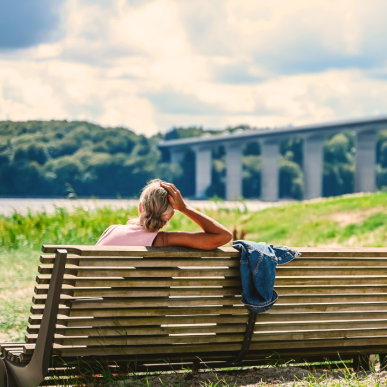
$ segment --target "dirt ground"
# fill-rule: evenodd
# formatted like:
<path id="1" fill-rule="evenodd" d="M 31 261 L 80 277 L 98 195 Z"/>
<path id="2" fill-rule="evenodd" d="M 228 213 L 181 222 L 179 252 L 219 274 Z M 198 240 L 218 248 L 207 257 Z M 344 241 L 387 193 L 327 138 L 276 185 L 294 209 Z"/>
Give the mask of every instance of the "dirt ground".
<path id="1" fill-rule="evenodd" d="M 285 387 L 296 386 L 308 386 L 312 387 L 316 386 L 357 386 L 361 387 L 366 386 L 383 386 L 387 385 L 387 372 L 373 373 L 368 374 L 361 372 L 357 373 L 323 370 L 319 370 L 312 372 L 304 368 L 288 366 L 290 367 L 257 368 L 226 372 L 201 372 L 194 374 L 184 374 L 178 373 L 132 378 L 125 381 L 119 382 L 119 386 L 126 387 L 140 387 L 144 386 L 157 387 L 215 387 L 226 386 L 230 387 L 277 386 Z"/>

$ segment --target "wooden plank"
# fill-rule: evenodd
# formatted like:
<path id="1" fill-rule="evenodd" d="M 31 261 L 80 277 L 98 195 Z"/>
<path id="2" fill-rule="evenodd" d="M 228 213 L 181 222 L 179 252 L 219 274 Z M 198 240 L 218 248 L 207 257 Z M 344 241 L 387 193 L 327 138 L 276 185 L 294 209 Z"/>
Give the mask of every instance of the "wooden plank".
<path id="1" fill-rule="evenodd" d="M 136 345 L 140 346 L 147 345 L 178 344 L 196 344 L 234 342 L 243 342 L 244 334 L 198 334 L 182 336 L 98 336 L 94 337 L 88 336 L 65 336 L 56 334 L 53 342 L 66 346 L 76 346 L 80 345 L 95 346 L 104 346 L 117 345 L 121 346 Z M 286 341 L 284 342 L 317 339 L 345 339 L 377 337 L 381 339 L 387 340 L 386 329 L 370 330 L 365 331 L 359 330 L 341 330 L 319 331 L 291 332 L 268 334 L 269 333 L 254 334 L 252 338 L 252 342 L 269 343 L 276 342 L 277 348 L 282 345 L 277 341 Z M 315 347 L 318 347 L 318 343 L 315 343 Z M 29 335 L 26 335 L 27 341 Z"/>
<path id="2" fill-rule="evenodd" d="M 387 337 L 366 337 L 364 338 L 355 338 L 333 339 L 302 340 L 294 341 L 263 342 L 252 342 L 250 348 L 250 349 L 255 350 L 274 350 L 279 348 L 283 349 L 312 348 L 321 348 L 322 350 L 327 347 L 358 347 L 361 353 L 361 346 L 378 346 L 387 344 Z"/>
<path id="3" fill-rule="evenodd" d="M 263 332 L 280 332 L 316 330 L 345 329 L 351 328 L 352 329 L 361 329 L 363 330 L 377 328 L 387 328 L 387 319 L 373 320 L 357 320 L 349 319 L 347 320 L 316 321 L 312 322 L 314 323 L 301 321 L 291 322 L 270 322 L 272 323 L 258 321 L 255 325 L 254 331 L 258 333 Z"/>
<path id="4" fill-rule="evenodd" d="M 10 351 L 22 351 L 24 347 L 26 344 L 24 343 L 23 345 L 13 346 L 2 347 L 1 352 L 3 356 L 7 358 Z"/>
<path id="5" fill-rule="evenodd" d="M 140 269 L 133 267 L 129 268 L 111 267 L 102 268 L 94 267 L 71 267 L 67 266 L 65 270 L 65 274 L 82 277 L 146 277 L 150 278 L 155 277 L 204 277 L 209 276 L 213 277 L 218 276 L 239 277 L 240 273 L 239 268 L 235 269 L 231 269 L 227 267 L 222 268 L 210 267 L 162 268 L 144 268 Z M 277 278 L 284 276 L 310 276 L 314 277 L 329 276 L 375 276 L 387 275 L 387 268 L 375 267 L 360 267 L 356 268 L 348 266 L 344 267 L 294 267 L 277 266 Z M 41 266 L 41 264 L 38 268 L 39 274 L 52 274 L 52 265 Z"/>
<path id="6" fill-rule="evenodd" d="M 180 295 L 185 296 L 237 295 L 242 291 L 241 287 L 209 288 L 211 287 L 203 288 L 142 288 L 138 289 L 134 288 L 122 288 L 98 287 L 76 287 L 69 285 L 64 285 L 62 289 L 62 294 L 77 297 L 138 297 L 161 296 L 176 296 Z M 371 294 L 383 294 L 387 293 L 387 286 L 371 285 L 350 285 L 304 286 L 306 285 L 286 286 L 276 285 L 275 288 L 280 296 L 293 295 L 322 295 Z M 48 289 L 48 285 L 36 285 L 34 290 L 36 294 L 42 295 L 47 294 Z"/>
<path id="7" fill-rule="evenodd" d="M 365 294 L 382 294 L 387 293 L 387 286 L 375 285 L 365 284 L 367 285 L 315 285 L 317 286 L 309 285 L 280 285 L 276 284 L 275 287 L 276 290 L 280 296 L 291 295 L 341 295 L 352 294 L 356 295 Z"/>
<path id="8" fill-rule="evenodd" d="M 387 248 L 373 248 L 375 247 L 367 248 L 337 248 L 309 247 L 295 247 L 294 249 L 302 254 L 302 258 L 315 257 L 371 257 L 387 257 Z"/>
<path id="9" fill-rule="evenodd" d="M 66 346 L 76 346 L 80 345 L 95 346 L 109 346 L 113 345 L 126 346 L 131 345 L 141 346 L 145 345 L 182 344 L 197 344 L 218 343 L 222 343 L 226 342 L 230 343 L 239 342 L 243 342 L 244 334 L 240 332 L 240 334 L 197 335 L 181 336 L 135 336 L 95 337 L 68 337 L 56 334 L 54 341 L 55 343 Z M 28 338 L 29 335 L 25 336 Z"/>
<path id="10" fill-rule="evenodd" d="M 102 330 L 91 335 L 90 332 L 86 335 L 78 336 L 68 334 L 64 335 L 56 333 L 54 342 L 63 345 L 86 345 L 90 346 L 107 345 L 146 345 L 204 343 L 242 342 L 244 337 L 244 331 L 240 329 L 239 333 L 233 332 L 213 333 L 215 332 L 202 332 L 173 334 L 145 335 L 135 335 L 130 330 L 125 333 L 115 332 L 115 334 L 103 335 Z M 387 329 L 348 329 L 341 329 L 319 330 L 272 332 L 255 332 L 252 338 L 252 342 L 264 342 L 293 341 L 319 339 L 338 339 L 376 337 L 387 339 Z M 35 343 L 38 335 L 34 335 L 26 334 L 26 343 Z"/>
<path id="11" fill-rule="evenodd" d="M 44 304 L 46 303 L 47 295 L 43 294 L 45 295 L 34 295 L 32 299 L 32 302 L 35 304 Z M 66 302 L 70 300 L 74 300 L 75 298 L 68 295 L 62 294 L 60 297 L 59 303 L 61 304 L 65 304 Z"/>
<path id="12" fill-rule="evenodd" d="M 351 324 L 348 322 L 347 329 L 315 330 L 302 331 L 294 332 L 290 331 L 281 333 L 277 332 L 273 333 L 259 332 L 255 332 L 252 338 L 252 342 L 264 342 L 285 341 L 289 341 L 291 340 L 295 342 L 302 340 L 323 339 L 340 339 L 363 338 L 367 337 L 368 338 L 377 337 L 387 339 L 387 329 L 350 329 Z"/>
<path id="13" fill-rule="evenodd" d="M 30 312 L 33 314 L 43 314 L 44 309 L 44 305 L 34 305 L 30 307 Z M 69 315 L 70 309 L 64 305 L 59 305 L 58 312 L 58 314 L 67 315 Z"/>
<path id="14" fill-rule="evenodd" d="M 71 317 L 122 317 L 131 316 L 135 317 L 146 316 L 170 316 L 168 315 L 179 316 L 206 315 L 240 314 L 247 314 L 248 312 L 246 308 L 242 305 L 238 306 L 233 306 L 217 307 L 213 306 L 203 307 L 192 307 L 142 308 L 108 309 L 110 308 L 102 309 L 72 309 L 59 306 L 59 314 Z M 35 305 L 31 307 L 31 314 L 42 314 L 44 310 L 44 306 L 40 305 Z"/>
<path id="15" fill-rule="evenodd" d="M 74 318 L 62 315 L 58 315 L 57 324 L 69 327 L 111 327 L 134 326 L 148 326 L 178 324 L 187 324 L 220 323 L 245 323 L 248 321 L 248 317 L 247 313 L 242 315 L 223 315 L 185 316 L 142 317 L 113 318 L 100 318 L 84 317 Z M 42 315 L 33 315 L 29 317 L 29 324 L 34 325 L 38 325 L 41 323 Z M 387 317 L 387 312 L 384 316 Z"/>
<path id="16" fill-rule="evenodd" d="M 66 284 L 66 288 L 62 288 L 62 294 L 69 295 L 75 297 L 133 297 L 137 298 L 154 296 L 155 297 L 159 296 L 163 297 L 174 296 L 225 296 L 242 295 L 241 287 L 212 287 L 194 288 L 126 288 L 94 287 L 90 288 L 84 287 L 74 287 Z M 35 288 L 35 293 L 42 295 L 46 295 L 48 290 L 48 285 L 37 285 Z"/>
<path id="17" fill-rule="evenodd" d="M 259 315 L 259 321 L 267 323 L 268 322 L 309 322 L 314 323 L 320 321 L 329 321 L 356 320 L 363 320 L 372 319 L 376 320 L 378 319 L 382 320 L 387 319 L 387 312 L 376 312 L 354 311 L 356 312 L 348 311 L 337 312 L 315 313 L 292 313 L 294 314 L 286 313 L 273 313 L 271 308 L 269 311 Z"/>
<path id="18" fill-rule="evenodd" d="M 62 326 L 58 326 L 55 333 L 64 336 L 87 336 L 94 337 L 117 336 L 125 336 L 129 335 L 133 336 L 166 335 L 174 334 L 177 335 L 198 334 L 209 333 L 244 333 L 246 329 L 246 324 L 201 324 L 197 325 L 193 324 L 186 324 L 183 326 L 153 326 L 147 327 L 142 326 L 105 328 L 71 328 Z M 41 325 L 29 326 L 28 329 L 29 334 L 25 337 L 27 343 L 35 342 Z"/>
<path id="19" fill-rule="evenodd" d="M 111 268 L 81 267 L 73 267 L 75 268 L 65 267 L 65 274 L 74 276 L 87 278 L 88 277 L 94 278 L 103 277 L 116 277 L 135 278 L 139 277 L 144 278 L 165 277 L 224 277 L 222 276 L 231 277 L 239 277 L 240 273 L 239 269 L 219 268 L 207 268 L 203 267 L 199 268 L 187 268 L 183 269 L 175 268 L 160 268 L 156 269 L 152 268 L 144 269 L 140 270 L 135 268 Z M 40 274 L 52 274 L 52 265 L 44 266 L 37 267 Z"/>
<path id="20" fill-rule="evenodd" d="M 132 278 L 102 278 L 80 277 L 65 275 L 64 280 L 64 284 L 80 287 L 153 287 L 186 286 L 193 286 L 197 287 L 202 286 L 241 286 L 241 282 L 239 278 L 226 277 L 226 279 L 214 278 L 170 278 L 164 279 L 140 278 L 136 279 Z M 327 278 L 319 277 L 298 277 L 276 277 L 276 286 L 301 286 L 350 285 L 387 285 L 387 276 L 340 276 Z M 51 277 L 44 275 L 37 275 L 37 284 L 49 284 Z"/>
<path id="21" fill-rule="evenodd" d="M 277 303 L 284 304 L 307 303 L 347 303 L 345 302 L 351 303 L 362 302 L 366 303 L 373 302 L 387 302 L 387 293 L 383 294 L 360 294 L 336 295 L 332 294 L 326 295 L 319 294 L 313 295 L 284 295 L 280 293 L 279 294 L 281 297 Z"/>
<path id="22" fill-rule="evenodd" d="M 276 277 L 276 286 L 279 285 L 307 285 L 311 286 L 312 285 L 316 286 L 323 285 L 387 285 L 387 275 L 363 276 L 339 276 L 327 278 L 316 276 L 307 276 L 291 277 L 293 276 L 286 277 L 284 276 Z"/>
<path id="23" fill-rule="evenodd" d="M 245 332 L 246 325 L 238 323 L 224 324 L 209 323 L 207 324 L 185 324 L 181 326 L 168 325 L 148 326 L 119 326 L 111 328 L 67 327 L 58 324 L 55 332 L 62 335 L 69 336 L 106 336 L 127 335 L 140 335 L 181 334 L 204 333 L 236 333 Z M 279 322 L 277 323 L 257 322 L 254 329 L 256 333 L 267 332 L 283 332 L 319 330 L 346 329 L 359 329 L 364 330 L 378 328 L 387 328 L 387 319 L 384 320 L 346 320 L 340 321 L 336 320 L 330 321 L 314 321 L 312 325 L 310 322 Z M 27 327 L 27 331 L 32 337 L 39 332 L 40 325 L 31 325 Z"/>
<path id="24" fill-rule="evenodd" d="M 162 257 L 185 257 L 189 258 L 204 257 L 240 257 L 240 252 L 232 247 L 221 247 L 214 250 L 200 250 L 181 247 L 154 247 L 132 246 L 128 247 L 124 246 L 97 246 L 75 245 L 42 245 L 42 252 L 47 253 L 55 253 L 57 249 L 66 249 L 71 254 L 75 254 L 81 256 L 129 256 L 156 257 L 164 258 Z"/>
<path id="25" fill-rule="evenodd" d="M 3 342 L 5 343 L 0 343 L 0 351 L 4 348 L 15 347 L 19 347 L 25 343 L 26 342 Z"/>
<path id="26" fill-rule="evenodd" d="M 59 344 L 53 344 L 53 354 L 60 356 L 85 356 L 90 355 L 94 356 L 115 355 L 139 355 L 152 353 L 153 354 L 193 353 L 206 352 L 214 352 L 214 347 L 212 344 L 184 345 L 171 345 L 149 346 L 140 347 L 134 346 L 121 347 L 121 346 L 98 347 L 76 346 L 63 346 Z M 219 343 L 216 347 L 217 351 L 228 353 L 231 351 L 240 351 L 241 347 L 241 344 Z M 32 354 L 36 345 L 32 344 L 26 344 L 23 349 L 23 353 L 28 354 Z"/>
<path id="27" fill-rule="evenodd" d="M 225 279 L 216 278 L 175 278 L 160 279 L 144 278 L 104 278 L 78 277 L 65 275 L 62 283 L 74 286 L 97 287 L 155 287 L 178 286 L 241 286 L 240 278 L 235 278 L 229 277 Z M 305 276 L 306 277 L 290 277 L 280 276 L 276 278 L 276 286 L 293 285 L 291 286 L 300 285 L 310 286 L 331 285 L 387 285 L 387 276 L 382 275 L 380 276 L 339 276 L 326 278 Z M 50 280 L 50 276 L 44 275 L 38 275 L 35 281 L 39 284 L 49 284 Z"/>
<path id="28" fill-rule="evenodd" d="M 160 258 L 126 257 L 81 257 L 73 255 L 67 258 L 66 265 L 72 265 L 82 267 L 132 267 L 143 268 L 166 267 L 239 267 L 239 257 L 229 258 L 184 258 L 186 259 L 172 258 L 164 259 Z M 55 259 L 55 255 L 41 255 L 40 258 L 41 263 L 46 264 L 53 264 Z"/>
<path id="29" fill-rule="evenodd" d="M 103 309 L 105 308 L 152 307 L 198 306 L 211 305 L 241 305 L 241 297 L 212 297 L 190 298 L 184 297 L 179 299 L 175 298 L 159 298 L 161 299 L 153 298 L 131 299 L 100 299 L 80 300 L 68 301 L 65 305 L 72 309 L 94 309 L 99 308 Z"/>
<path id="30" fill-rule="evenodd" d="M 87 346 L 62 346 L 58 344 L 53 344 L 53 353 L 60 356 L 86 356 L 91 355 L 95 356 L 114 355 L 138 355 L 150 353 L 155 354 L 192 353 L 214 352 L 214 347 L 212 344 L 206 344 L 168 345 L 153 346 L 153 345 L 140 347 L 132 346 L 107 346 L 103 347 Z M 295 341 L 266 342 L 252 343 L 250 347 L 253 350 L 257 350 L 261 351 L 268 350 L 275 351 L 279 349 L 318 349 L 321 355 L 325 348 L 363 347 L 379 347 L 387 344 L 387 337 L 368 338 L 358 338 L 336 339 Z M 218 343 L 215 348 L 219 352 L 228 353 L 231 351 L 238 351 L 242 348 L 240 343 Z M 35 346 L 34 344 L 26 344 L 23 349 L 23 353 L 29 354 L 33 353 Z"/>
<path id="31" fill-rule="evenodd" d="M 69 299 L 65 302 L 66 306 L 75 309 L 113 308 L 144 307 L 178 306 L 219 305 L 241 305 L 241 296 L 233 297 L 209 297 L 205 296 L 200 298 L 184 297 L 180 298 L 176 297 L 172 298 L 129 298 L 113 299 L 111 298 Z M 387 302 L 387 294 L 376 295 L 375 293 L 368 295 L 317 295 L 307 296 L 303 295 L 299 296 L 282 296 L 276 304 L 300 304 L 355 303 L 364 303 Z"/>
<path id="32" fill-rule="evenodd" d="M 133 326 L 142 326 L 180 324 L 222 323 L 246 323 L 248 319 L 247 315 L 211 315 L 175 317 L 174 316 L 152 317 L 136 317 L 118 318 L 114 317 L 108 318 L 76 317 L 70 317 L 62 315 L 58 315 L 57 324 L 72 327 L 100 327 Z M 272 309 L 259 315 L 259 322 L 266 323 L 291 322 L 312 322 L 354 320 L 387 320 L 387 312 L 344 312 L 322 313 L 271 313 Z M 34 325 L 39 325 L 41 321 L 42 315 L 31 315 L 29 318 L 29 324 Z"/>
<path id="33" fill-rule="evenodd" d="M 308 258 L 301 256 L 287 263 L 286 265 L 281 267 L 349 267 L 387 267 L 387 258 L 384 257 L 380 258 L 360 257 L 342 258 L 323 257 L 315 258 Z M 282 266 L 277 266 L 279 268 Z"/>
<path id="34" fill-rule="evenodd" d="M 277 266 L 276 271 L 276 277 L 277 279 L 284 276 L 291 276 L 295 277 L 299 276 L 304 277 L 316 277 L 349 276 L 385 276 L 387 273 L 387 268 L 377 267 L 360 267 L 356 268 L 348 266 L 344 267 L 305 267 L 301 266 L 299 267 L 295 266 L 291 267 L 281 266 Z"/>
<path id="35" fill-rule="evenodd" d="M 80 287 L 82 286 L 87 287 L 158 287 L 181 286 L 193 286 L 197 287 L 202 286 L 241 286 L 240 278 L 234 279 L 225 278 L 227 279 L 213 278 L 180 278 L 176 279 L 172 278 L 162 279 L 154 279 L 140 278 L 136 279 L 120 278 L 102 278 L 80 277 L 65 275 L 63 281 L 64 284 Z M 50 284 L 50 276 L 42 275 L 38 275 L 35 281 L 39 284 Z"/>
<path id="36" fill-rule="evenodd" d="M 241 314 L 248 313 L 247 309 L 241 304 L 236 303 L 232 306 L 228 305 L 222 307 L 214 306 L 202 306 L 180 307 L 176 306 L 153 308 L 137 308 L 128 306 L 121 308 L 109 308 L 109 303 L 100 303 L 105 306 L 98 308 L 76 309 L 72 309 L 60 305 L 58 313 L 72 317 L 90 316 L 97 317 L 108 317 L 113 316 L 117 317 L 134 316 L 156 316 L 171 315 L 224 314 Z M 271 314 L 281 313 L 282 314 L 287 313 L 291 314 L 298 313 L 306 313 L 310 312 L 319 313 L 359 311 L 387 311 L 387 302 L 330 303 L 298 304 L 280 304 L 278 301 L 270 310 Z M 42 314 L 44 310 L 44 305 L 35 305 L 31 307 L 31 314 Z"/>

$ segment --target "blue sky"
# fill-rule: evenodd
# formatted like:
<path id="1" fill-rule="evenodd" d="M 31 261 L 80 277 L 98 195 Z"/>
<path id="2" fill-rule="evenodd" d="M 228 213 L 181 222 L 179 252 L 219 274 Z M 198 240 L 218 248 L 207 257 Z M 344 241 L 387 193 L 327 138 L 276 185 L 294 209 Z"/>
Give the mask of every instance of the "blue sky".
<path id="1" fill-rule="evenodd" d="M 177 125 L 200 125 L 213 128 L 221 128 L 229 125 L 246 124 L 259 127 L 303 124 L 387 113 L 387 2 L 383 0 L 362 1 L 358 0 L 321 1 L 281 0 L 75 0 L 4 0 L 0 6 L 0 119 L 24 120 L 45 119 L 89 120 L 108 126 L 127 126 L 139 133 L 150 135 Z"/>

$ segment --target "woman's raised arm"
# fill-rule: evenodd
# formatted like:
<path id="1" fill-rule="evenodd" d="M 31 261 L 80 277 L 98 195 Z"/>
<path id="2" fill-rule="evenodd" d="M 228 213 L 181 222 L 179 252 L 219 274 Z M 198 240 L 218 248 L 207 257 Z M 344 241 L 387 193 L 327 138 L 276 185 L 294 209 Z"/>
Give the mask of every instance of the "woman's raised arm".
<path id="1" fill-rule="evenodd" d="M 185 203 L 178 189 L 173 184 L 165 183 L 161 183 L 161 186 L 166 189 L 169 193 L 168 197 L 172 207 L 187 216 L 202 228 L 203 232 L 186 232 L 182 231 L 174 232 L 159 232 L 154 242 L 154 246 L 182 246 L 207 250 L 211 250 L 223 245 L 231 240 L 232 234 L 229 230 L 213 219 L 192 208 Z"/>

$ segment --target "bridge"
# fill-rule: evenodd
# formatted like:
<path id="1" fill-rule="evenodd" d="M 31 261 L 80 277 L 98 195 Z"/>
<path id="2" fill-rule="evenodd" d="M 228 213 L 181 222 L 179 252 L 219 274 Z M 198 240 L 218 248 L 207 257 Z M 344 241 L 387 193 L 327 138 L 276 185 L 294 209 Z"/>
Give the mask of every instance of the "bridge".
<path id="1" fill-rule="evenodd" d="M 233 200 L 242 196 L 242 146 L 249 142 L 259 141 L 261 145 L 262 168 L 261 172 L 262 200 L 267 201 L 277 201 L 279 196 L 279 147 L 281 142 L 291 137 L 298 137 L 303 139 L 303 157 L 304 199 L 310 199 L 322 196 L 323 180 L 323 144 L 324 138 L 345 130 L 353 131 L 356 136 L 355 192 L 374 192 L 376 187 L 376 135 L 379 130 L 387 129 L 387 115 L 301 126 L 270 129 L 260 129 L 238 130 L 232 133 L 224 132 L 218 135 L 212 135 L 206 134 L 200 137 L 166 141 L 162 141 L 158 143 L 159 148 L 169 150 L 171 163 L 179 163 L 183 160 L 184 152 L 188 149 L 194 150 L 196 157 L 196 169 L 195 174 L 196 190 L 195 194 L 197 198 L 205 198 L 207 189 L 211 184 L 212 158 L 212 149 L 219 146 L 224 146 L 226 151 L 226 200 Z"/>

